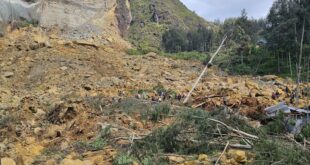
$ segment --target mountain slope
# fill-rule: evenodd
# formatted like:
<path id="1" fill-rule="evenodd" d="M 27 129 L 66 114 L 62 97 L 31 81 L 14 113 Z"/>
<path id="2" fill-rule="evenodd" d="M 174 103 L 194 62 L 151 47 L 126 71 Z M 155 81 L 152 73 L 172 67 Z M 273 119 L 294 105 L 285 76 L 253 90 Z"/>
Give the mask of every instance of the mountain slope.
<path id="1" fill-rule="evenodd" d="M 131 11 L 133 19 L 127 35 L 127 37 L 131 43 L 132 43 L 136 46 L 144 48 L 159 48 L 163 32 L 170 28 L 175 27 L 183 29 L 187 29 L 194 28 L 198 25 L 210 26 L 204 19 L 200 17 L 195 13 L 189 10 L 183 3 L 178 0 L 169 0 L 165 1 L 157 0 L 148 1 L 142 0 L 130 0 L 131 7 Z"/>

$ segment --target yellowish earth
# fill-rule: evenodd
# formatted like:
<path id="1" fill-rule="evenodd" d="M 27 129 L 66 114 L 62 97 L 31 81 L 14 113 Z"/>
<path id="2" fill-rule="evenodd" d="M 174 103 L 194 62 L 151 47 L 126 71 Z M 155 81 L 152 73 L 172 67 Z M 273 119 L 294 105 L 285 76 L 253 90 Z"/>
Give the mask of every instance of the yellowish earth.
<path id="1" fill-rule="evenodd" d="M 117 125 L 123 128 L 114 130 L 114 134 L 124 135 L 123 129 L 130 129 L 138 135 L 146 134 L 159 127 L 169 124 L 171 120 L 163 121 L 163 123 L 142 123 L 138 117 L 132 118 L 121 113 L 115 116 L 106 116 L 97 114 L 97 110 L 84 104 L 87 98 L 103 97 L 107 106 L 118 100 L 133 97 L 146 100 L 161 101 L 159 96 L 156 92 L 152 91 L 155 86 L 161 85 L 165 88 L 176 92 L 180 100 L 172 98 L 179 105 L 204 67 L 200 62 L 179 60 L 165 57 L 152 53 L 142 56 L 130 56 L 125 53 L 127 46 L 123 45 L 123 40 L 119 42 L 111 40 L 107 45 L 98 44 L 97 40 L 71 41 L 60 39 L 57 30 L 43 31 L 37 28 L 30 27 L 17 30 L 0 39 L 0 118 L 7 118 L 7 125 L 0 126 L 0 140 L 1 148 L 0 157 L 8 157 L 1 160 L 9 163 L 13 161 L 20 165 L 35 163 L 53 165 L 58 163 L 65 165 L 76 164 L 110 164 L 117 153 L 117 148 L 110 146 L 104 148 L 100 151 L 81 153 L 71 149 L 72 143 L 95 138 L 98 133 L 98 127 L 103 127 L 105 123 Z M 223 96 L 225 96 L 227 106 L 233 109 L 239 109 L 239 113 L 249 118 L 249 122 L 253 122 L 253 126 L 260 126 L 253 120 L 258 114 L 262 114 L 265 107 L 284 101 L 290 104 L 290 96 L 284 91 L 287 86 L 291 91 L 296 87 L 292 80 L 280 78 L 275 76 L 254 77 L 248 76 L 230 76 L 216 68 L 212 68 L 203 78 L 194 92 L 188 105 L 205 109 L 210 111 L 215 107 L 224 104 Z M 232 164 L 244 163 L 247 159 L 243 151 L 231 151 L 223 158 Z M 171 161 L 176 163 L 191 164 L 204 162 L 209 163 L 207 155 L 201 155 L 197 161 L 187 162 L 178 157 L 171 157 Z M 64 150 L 68 149 L 68 153 L 57 158 L 49 157 L 49 149 L 56 146 Z M 299 107 L 309 105 L 309 98 L 301 96 Z M 142 98 L 134 92 L 139 90 L 149 91 Z M 272 93 L 277 91 L 281 95 L 276 99 L 272 99 Z M 128 143 L 128 139 L 115 142 L 120 145 Z M 309 83 L 301 86 L 303 88 L 310 85 Z M 56 114 L 50 113 L 53 109 Z M 131 129 L 134 124 L 136 129 Z"/>

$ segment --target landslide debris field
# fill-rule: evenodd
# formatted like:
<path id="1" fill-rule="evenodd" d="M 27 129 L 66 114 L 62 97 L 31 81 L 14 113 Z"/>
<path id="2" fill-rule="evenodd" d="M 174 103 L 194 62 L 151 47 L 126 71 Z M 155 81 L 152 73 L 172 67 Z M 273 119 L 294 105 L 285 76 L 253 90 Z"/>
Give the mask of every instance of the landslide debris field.
<path id="1" fill-rule="evenodd" d="M 265 108 L 279 103 L 283 101 L 290 105 L 290 96 L 295 87 L 295 82 L 274 76 L 253 77 L 247 76 L 229 76 L 215 67 L 208 71 L 196 89 L 187 106 L 181 103 L 204 67 L 201 62 L 178 60 L 151 53 L 141 56 L 131 56 L 126 54 L 123 47 L 115 43 L 101 46 L 88 42 L 63 40 L 53 33 L 43 33 L 37 28 L 30 27 L 14 31 L 0 39 L 0 75 L 0 155 L 2 164 L 55 164 L 94 164 L 187 164 L 254 164 L 310 164 L 308 134 L 306 127 L 295 138 L 287 133 L 283 114 L 274 119 L 268 119 L 264 112 Z M 303 92 L 301 93 L 298 108 L 305 108 L 309 103 L 309 83 L 300 85 Z"/>

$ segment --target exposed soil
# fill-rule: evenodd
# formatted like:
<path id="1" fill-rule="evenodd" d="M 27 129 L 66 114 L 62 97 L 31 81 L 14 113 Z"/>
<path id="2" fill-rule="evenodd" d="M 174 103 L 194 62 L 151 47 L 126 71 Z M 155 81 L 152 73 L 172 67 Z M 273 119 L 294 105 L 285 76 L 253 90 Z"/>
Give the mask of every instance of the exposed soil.
<path id="1" fill-rule="evenodd" d="M 68 164 L 72 163 L 111 164 L 121 146 L 130 144 L 129 139 L 121 139 L 112 141 L 99 150 L 93 151 L 80 147 L 78 142 L 95 140 L 100 131 L 108 125 L 113 125 L 111 139 L 127 136 L 133 132 L 138 136 L 147 134 L 160 127 L 168 125 L 173 121 L 173 117 L 157 123 L 151 122 L 142 122 L 141 113 L 145 107 L 138 107 L 131 116 L 121 110 L 114 105 L 125 106 L 126 100 L 135 98 L 141 101 L 157 103 L 164 101 L 171 103 L 175 106 L 182 105 L 182 100 L 189 90 L 204 66 L 200 62 L 177 60 L 160 56 L 154 53 L 143 56 L 130 56 L 126 54 L 122 45 L 114 42 L 100 46 L 88 41 L 79 41 L 73 42 L 60 39 L 52 32 L 43 33 L 35 28 L 25 28 L 20 30 L 16 30 L 0 40 L 0 85 L 0 156 L 13 158 L 18 163 L 33 164 L 50 164 L 57 163 Z M 232 111 L 248 118 L 248 121 L 258 120 L 265 107 L 276 104 L 281 101 L 285 101 L 290 105 L 290 93 L 285 92 L 287 86 L 292 92 L 295 82 L 274 76 L 255 77 L 245 76 L 230 76 L 213 67 L 202 80 L 195 91 L 188 105 L 210 111 L 217 107 L 225 105 Z M 167 90 L 174 91 L 169 96 L 165 93 L 161 93 L 155 88 L 161 86 Z M 306 106 L 309 102 L 305 96 L 301 96 L 300 107 Z M 272 92 L 280 94 L 277 98 L 272 99 Z M 259 121 L 252 125 L 259 127 Z M 302 87 L 309 86 L 310 84 L 303 84 Z"/>

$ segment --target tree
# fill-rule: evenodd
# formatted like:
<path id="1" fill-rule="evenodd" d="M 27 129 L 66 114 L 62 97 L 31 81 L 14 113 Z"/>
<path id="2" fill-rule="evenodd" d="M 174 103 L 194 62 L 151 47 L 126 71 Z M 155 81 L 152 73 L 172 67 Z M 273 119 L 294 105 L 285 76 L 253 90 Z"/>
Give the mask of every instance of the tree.
<path id="1" fill-rule="evenodd" d="M 174 28 L 169 30 L 163 34 L 162 41 L 163 46 L 167 52 L 174 53 L 187 50 L 188 44 L 186 36 L 186 34 L 183 30 L 177 29 Z"/>

